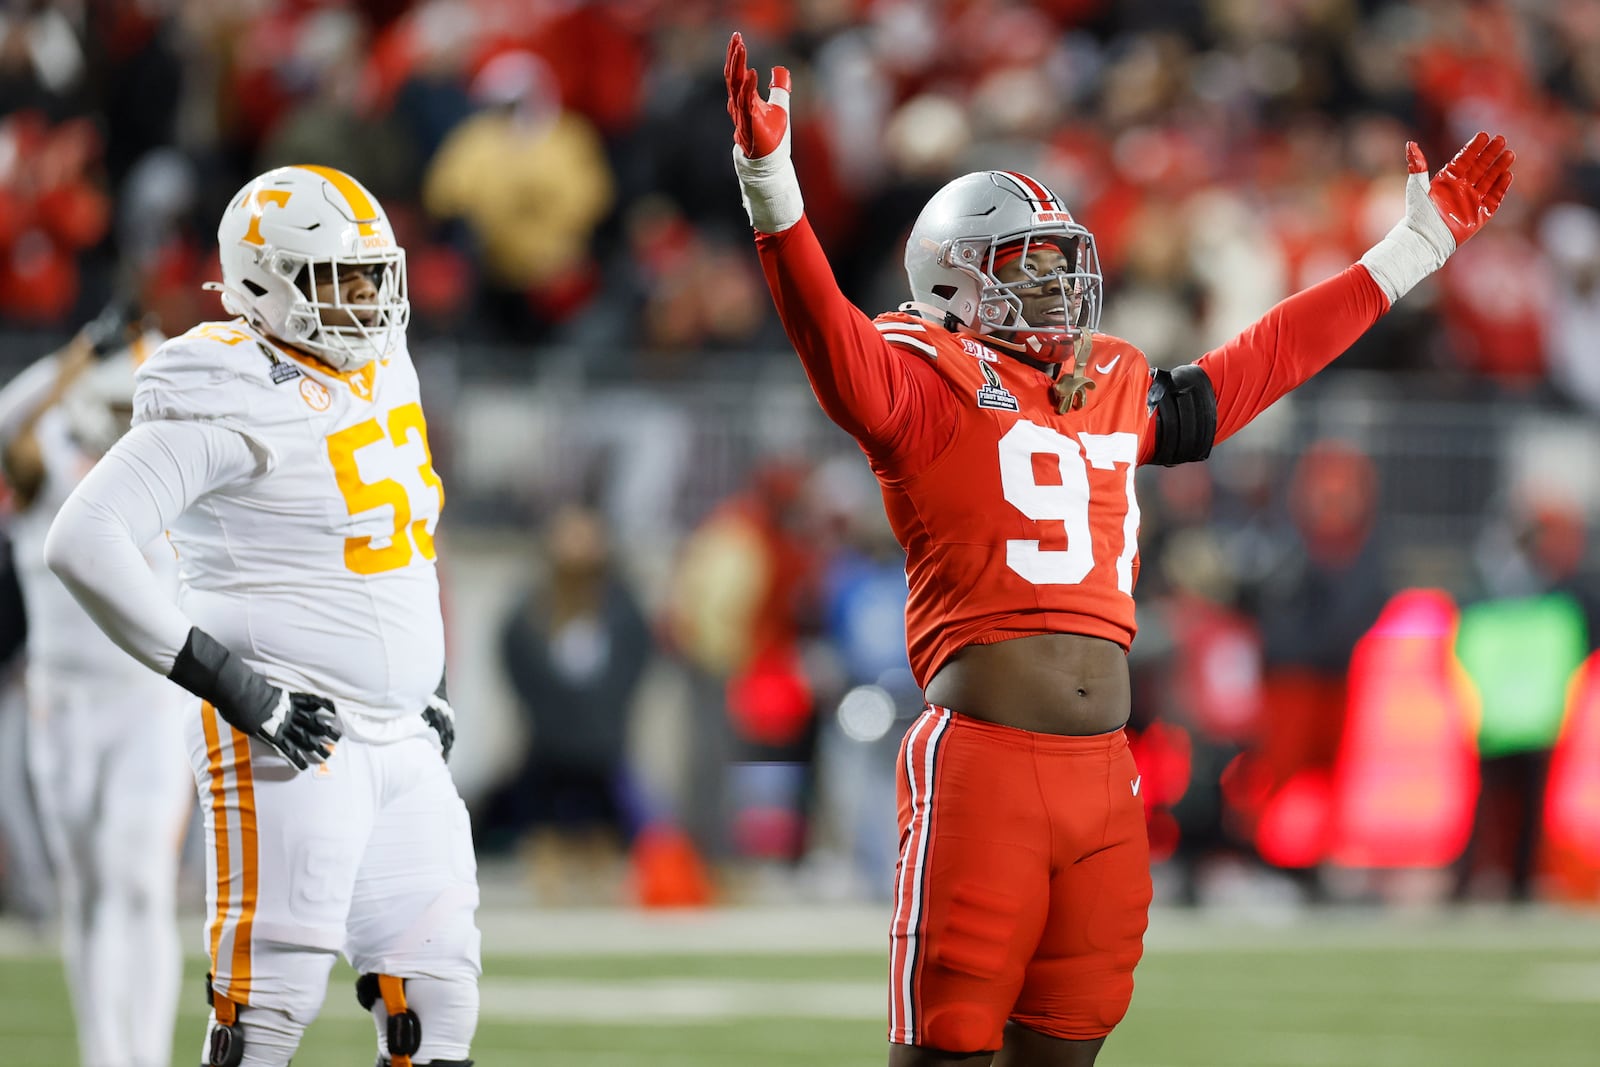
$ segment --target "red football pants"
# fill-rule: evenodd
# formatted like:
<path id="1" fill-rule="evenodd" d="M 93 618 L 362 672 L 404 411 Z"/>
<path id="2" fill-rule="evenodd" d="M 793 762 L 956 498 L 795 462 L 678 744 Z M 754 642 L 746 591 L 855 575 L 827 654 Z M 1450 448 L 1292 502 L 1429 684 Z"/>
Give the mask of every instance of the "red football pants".
<path id="1" fill-rule="evenodd" d="M 929 705 L 902 742 L 898 780 L 900 847 L 891 942 L 889 1041 L 963 1053 L 999 1049 L 1007 1019 L 1052 1037 L 1079 1040 L 1103 1037 L 1123 1018 L 1129 1004 L 1151 900 L 1150 861 L 1139 778 L 1123 731 L 1085 737 L 1049 735 L 1005 727 Z"/>

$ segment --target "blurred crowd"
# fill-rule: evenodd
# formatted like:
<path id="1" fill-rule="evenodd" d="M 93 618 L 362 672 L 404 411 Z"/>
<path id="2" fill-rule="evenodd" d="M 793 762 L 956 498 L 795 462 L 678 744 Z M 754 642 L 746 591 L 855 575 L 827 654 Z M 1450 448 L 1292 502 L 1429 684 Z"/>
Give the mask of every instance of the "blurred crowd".
<path id="1" fill-rule="evenodd" d="M 850 296 L 874 312 L 903 300 L 903 235 L 929 193 L 957 172 L 1001 165 L 1046 179 L 1097 236 L 1110 285 L 1106 329 L 1128 335 L 1163 365 L 1194 358 L 1280 297 L 1349 263 L 1397 217 L 1406 139 L 1417 139 L 1436 168 L 1478 128 L 1503 131 L 1518 151 L 1517 187 L 1493 230 L 1346 359 L 1353 366 L 1442 369 L 1504 389 L 1553 388 L 1585 405 L 1600 405 L 1600 374 L 1583 351 L 1600 317 L 1600 8 L 1593 0 L 1278 0 L 1131 0 L 603 0 L 9 0 L 0 16 L 0 323 L 64 327 L 88 315 L 114 286 L 135 286 L 176 327 L 215 312 L 197 285 L 215 273 L 211 239 L 221 205 L 250 175 L 273 165 L 312 159 L 356 174 L 384 201 L 409 252 L 416 335 L 520 345 L 556 342 L 580 347 L 597 371 L 693 373 L 714 349 L 774 349 L 781 338 L 762 291 L 731 173 L 721 65 L 728 28 L 741 27 L 757 60 L 795 70 L 795 155 L 810 215 Z"/>
<path id="2" fill-rule="evenodd" d="M 1381 512 L 1387 464 L 1349 437 L 1328 434 L 1283 451 L 1241 440 L 1220 463 L 1140 471 L 1142 529 L 1131 721 L 1162 899 L 1177 902 L 1299 904 L 1323 900 L 1592 899 L 1600 892 L 1600 656 L 1600 585 L 1588 560 L 1588 516 L 1557 498 L 1510 495 L 1486 514 L 1467 545 L 1431 541 L 1432 567 L 1419 561 Z M 620 893 L 624 851 L 644 834 L 674 833 L 682 846 L 660 876 L 650 850 L 633 853 L 634 873 L 678 903 L 713 890 L 681 864 L 706 863 L 724 876 L 766 871 L 790 891 L 878 898 L 893 883 L 895 749 L 922 704 L 904 649 L 905 566 L 860 456 L 843 452 L 757 462 L 744 484 L 672 539 L 669 568 L 654 580 L 618 552 L 603 508 L 567 505 L 554 510 L 528 580 L 502 627 L 501 662 L 517 693 L 532 744 L 478 814 L 482 843 L 523 848 L 549 900 L 594 898 L 553 884 L 585 873 Z M 639 688 L 651 661 L 676 678 L 686 749 L 675 789 L 652 788 L 647 766 L 660 757 L 627 739 L 656 735 L 662 695 Z M 1442 478 L 1454 461 L 1436 458 L 1430 470 Z M 1464 548 L 1459 567 L 1441 557 Z"/>
<path id="3" fill-rule="evenodd" d="M 1096 235 L 1108 283 L 1105 326 L 1168 366 L 1194 359 L 1289 293 L 1350 264 L 1399 217 L 1408 138 L 1438 167 L 1479 128 L 1504 133 L 1518 153 L 1516 184 L 1495 222 L 1339 362 L 1372 373 L 1354 394 L 1314 382 L 1292 425 L 1261 448 L 1240 437 L 1208 464 L 1140 474 L 1143 527 L 1133 726 L 1164 894 L 1198 902 L 1275 884 L 1298 899 L 1407 891 L 1326 879 L 1328 867 L 1432 870 L 1435 896 L 1529 897 L 1564 870 L 1568 895 L 1600 892 L 1600 855 L 1560 841 L 1600 841 L 1599 758 L 1571 752 L 1600 752 L 1600 603 L 1588 529 L 1600 510 L 1593 418 L 1600 394 L 1600 0 L 606 0 L 11 0 L 0 4 L 0 332 L 62 337 L 116 293 L 136 296 L 172 334 L 218 312 L 199 284 L 216 276 L 214 228 L 224 203 L 251 174 L 280 163 L 317 162 L 354 173 L 383 201 L 408 252 L 414 351 L 453 353 L 460 379 L 492 360 L 498 397 L 446 391 L 429 408 L 457 522 L 511 523 L 538 547 L 534 566 L 494 627 L 495 665 L 524 719 L 502 777 L 473 802 L 480 848 L 527 855 L 540 900 L 704 901 L 719 870 L 814 873 L 829 893 L 886 895 L 895 861 L 893 751 L 920 703 L 903 648 L 904 569 L 866 468 L 841 438 L 764 463 L 752 432 L 719 453 L 697 435 L 726 427 L 702 402 L 734 360 L 792 365 L 760 276 L 732 173 L 721 69 L 728 29 L 743 30 L 755 61 L 795 72 L 795 157 L 809 213 L 849 296 L 872 313 L 904 300 L 903 237 L 927 196 L 956 173 L 1001 165 L 1045 179 Z M 553 352 L 576 353 L 592 384 L 659 390 L 600 395 L 540 416 L 533 375 Z M 681 705 L 682 767 L 665 789 L 641 770 L 641 718 Z M 789 396 L 772 387 L 754 418 L 783 425 Z M 1400 753 L 1426 770 L 1408 782 L 1373 752 Z M 17 366 L 43 349 L 0 352 Z"/>

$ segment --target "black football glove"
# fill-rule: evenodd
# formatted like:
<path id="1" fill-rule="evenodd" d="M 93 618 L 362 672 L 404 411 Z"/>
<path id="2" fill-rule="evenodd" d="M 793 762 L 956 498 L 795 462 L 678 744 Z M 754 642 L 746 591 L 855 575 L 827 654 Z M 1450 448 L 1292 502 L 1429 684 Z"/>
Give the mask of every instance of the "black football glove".
<path id="1" fill-rule="evenodd" d="M 136 301 L 119 297 L 114 299 L 93 319 L 82 328 L 82 335 L 89 344 L 95 359 L 103 359 L 129 345 L 129 329 L 141 321 L 142 313 Z"/>
<path id="2" fill-rule="evenodd" d="M 240 731 L 267 742 L 300 770 L 325 761 L 341 734 L 333 703 L 325 697 L 299 692 L 288 692 L 269 683 L 240 659 L 197 627 L 191 629 L 168 677 L 182 687 L 212 704 L 225 721 Z"/>
<path id="3" fill-rule="evenodd" d="M 455 713 L 447 698 L 445 680 L 442 676 L 438 688 L 421 714 L 427 724 L 436 731 L 440 739 L 442 748 L 442 757 L 447 763 L 455 740 Z"/>
<path id="4" fill-rule="evenodd" d="M 311 763 L 323 763 L 331 753 L 332 746 L 341 736 L 334 705 L 328 698 L 303 692 L 288 692 L 268 685 L 279 700 L 267 718 L 253 728 L 248 725 L 249 719 L 244 716 L 235 719 L 218 706 L 224 718 L 237 728 L 265 740 L 299 769 L 304 769 Z"/>

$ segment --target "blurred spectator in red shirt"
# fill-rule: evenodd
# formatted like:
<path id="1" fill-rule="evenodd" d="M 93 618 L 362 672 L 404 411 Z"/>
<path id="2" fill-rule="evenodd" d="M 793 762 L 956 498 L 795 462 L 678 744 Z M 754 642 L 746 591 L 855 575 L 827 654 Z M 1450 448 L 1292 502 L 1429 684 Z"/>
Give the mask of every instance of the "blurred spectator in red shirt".
<path id="1" fill-rule="evenodd" d="M 1440 275 L 1443 316 L 1450 351 L 1457 365 L 1498 385 L 1527 392 L 1546 377 L 1545 336 L 1555 281 L 1539 248 L 1519 229 L 1510 225 L 1481 246 L 1466 246 L 1453 270 Z"/>

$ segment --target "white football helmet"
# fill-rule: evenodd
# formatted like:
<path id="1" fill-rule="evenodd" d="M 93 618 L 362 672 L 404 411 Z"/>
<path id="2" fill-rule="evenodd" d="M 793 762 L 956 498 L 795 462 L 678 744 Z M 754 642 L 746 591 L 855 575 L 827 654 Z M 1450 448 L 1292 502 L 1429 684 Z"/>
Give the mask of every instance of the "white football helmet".
<path id="1" fill-rule="evenodd" d="M 243 187 L 223 213 L 218 232 L 223 283 L 206 286 L 222 293 L 223 306 L 268 335 L 308 351 L 338 370 L 352 369 L 391 354 L 401 339 L 409 318 L 404 251 L 398 245 L 384 210 L 362 185 L 346 173 L 323 166 L 295 165 L 267 171 Z M 334 284 L 330 300 L 317 300 L 317 285 L 339 280 L 342 268 L 369 266 L 377 293 L 373 303 L 343 303 Z"/>
<path id="2" fill-rule="evenodd" d="M 906 248 L 905 263 L 914 302 L 948 316 L 1006 348 L 1044 361 L 1061 362 L 1098 328 L 1102 304 L 1102 277 L 1092 234 L 1074 220 L 1052 191 L 1033 178 L 1016 172 L 984 171 L 967 174 L 946 184 L 925 205 L 913 227 Z M 1042 284 L 1060 285 L 1065 322 L 1031 324 L 1024 320 L 1019 290 L 1035 289 Z M 1045 275 L 1036 275 L 1026 267 L 1028 251 L 1042 244 L 1054 246 L 1067 259 L 1064 266 Z M 1022 257 L 1024 280 L 1004 283 L 995 274 L 1002 252 Z"/>

